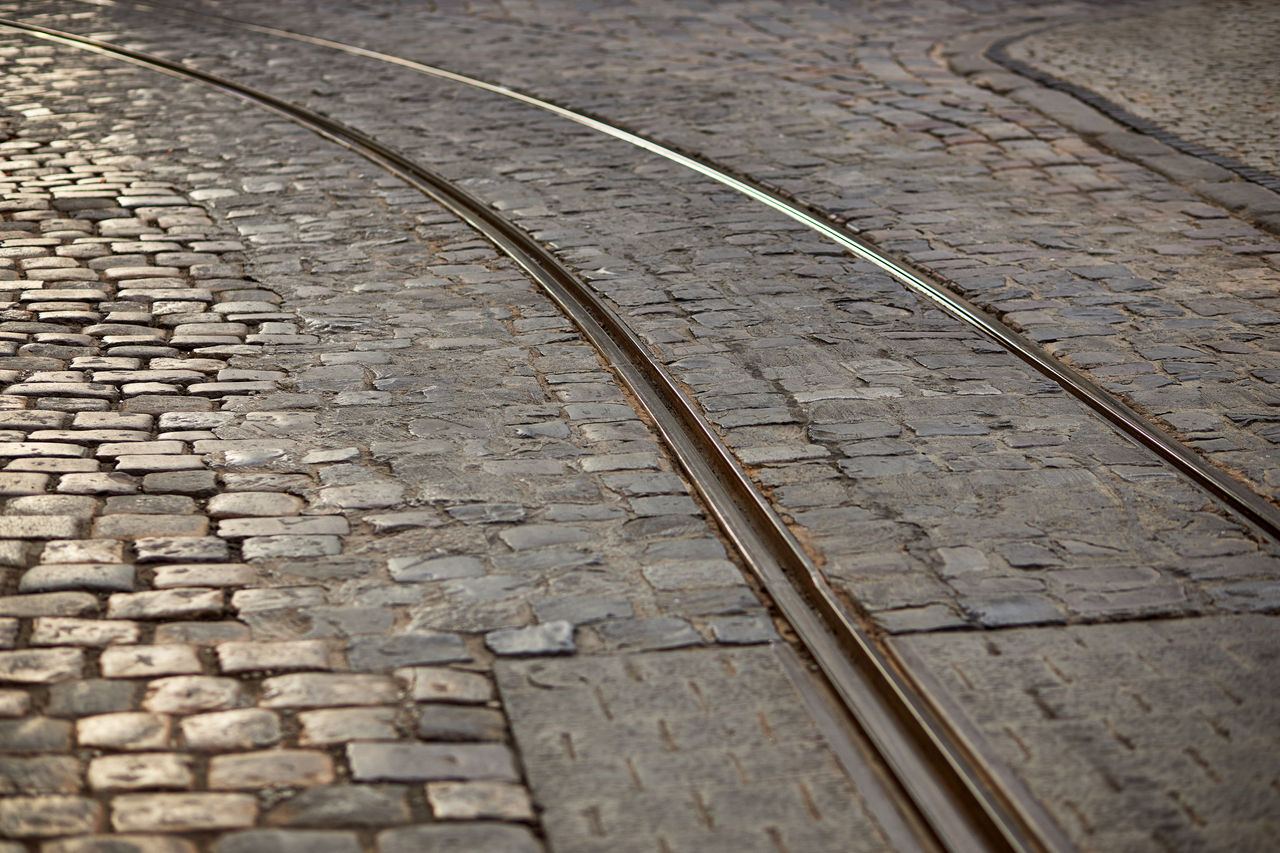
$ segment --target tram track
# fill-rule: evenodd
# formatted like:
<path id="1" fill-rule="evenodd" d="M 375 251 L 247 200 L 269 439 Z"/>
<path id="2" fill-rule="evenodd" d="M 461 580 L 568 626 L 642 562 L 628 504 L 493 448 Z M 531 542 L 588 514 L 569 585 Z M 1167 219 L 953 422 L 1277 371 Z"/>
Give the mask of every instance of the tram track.
<path id="1" fill-rule="evenodd" d="M 205 12 L 135 0 L 78 0 L 92 5 L 146 8 L 210 21 L 275 38 L 286 39 L 392 65 L 503 97 L 548 113 L 647 152 L 711 180 L 797 222 L 861 260 L 870 263 L 909 290 L 997 344 L 1075 397 L 1124 437 L 1149 450 L 1265 537 L 1280 543 L 1280 508 L 1225 470 L 1188 446 L 1080 371 L 1063 362 L 1006 323 L 947 286 L 935 276 L 876 247 L 849 228 L 833 221 L 821 210 L 698 153 L 672 146 L 597 116 L 565 107 L 516 89 L 410 59 L 338 41 Z"/>
<path id="2" fill-rule="evenodd" d="M 814 610 L 818 616 L 817 624 L 786 614 L 818 660 L 822 660 L 821 646 L 832 640 L 845 656 L 865 655 L 871 678 L 890 694 L 904 690 L 907 717 L 916 714 L 917 733 L 907 737 L 934 748 L 939 737 L 961 764 L 969 761 L 969 771 L 960 770 L 959 786 L 980 789 L 986 783 L 980 761 L 959 745 L 955 733 L 930 708 L 928 699 L 900 674 L 902 667 L 871 633 L 857 624 L 763 497 L 761 497 L 694 405 L 684 399 L 689 413 L 676 412 L 676 420 L 684 421 L 683 428 L 665 427 L 659 414 L 673 409 L 662 398 L 669 393 L 684 398 L 679 388 L 658 362 L 650 360 L 646 348 L 614 312 L 555 260 L 551 269 L 542 266 L 537 245 L 522 248 L 519 231 L 514 236 L 499 234 L 511 225 L 490 215 L 486 204 L 464 196 L 447 201 L 448 193 L 439 187 L 427 192 L 476 227 L 497 229 L 490 237 L 540 283 L 617 367 L 657 423 L 732 541 L 732 538 L 784 613 Z M 801 223 L 867 261 L 971 327 L 997 342 L 1080 399 L 1121 433 L 1148 448 L 1269 537 L 1280 538 L 1280 516 L 1275 507 L 1166 434 L 1155 425 L 1085 377 L 925 274 L 878 252 L 854 233 L 823 220 L 821 213 L 741 174 L 585 114 L 579 113 L 499 85 L 347 44 L 229 19 L 222 20 L 270 36 L 277 36 L 401 66 L 531 105 L 690 169 Z M 946 846 L 960 849 L 964 836 L 984 838 L 998 848 L 1000 842 L 1013 843 L 1010 849 L 1053 849 L 1051 828 L 1035 838 L 1036 829 L 1018 828 L 1017 803 L 980 806 L 995 814 L 995 821 L 984 830 L 972 824 L 972 819 L 947 815 L 946 793 L 916 790 L 910 793 Z M 310 127 L 331 139 L 417 184 L 432 184 L 425 169 L 416 174 L 396 170 L 405 166 L 421 168 L 376 143 L 365 148 L 358 133 L 335 123 Z M 877 711 L 862 710 L 860 722 L 867 731 L 879 726 L 891 731 L 900 722 L 891 718 L 905 713 L 898 701 L 889 700 L 877 723 Z M 733 495 L 736 485 L 714 500 L 707 494 L 714 489 L 699 479 L 706 477 L 745 481 L 752 498 Z M 838 664 L 823 663 L 846 702 L 852 701 L 848 694 L 865 688 L 868 673 L 856 671 L 849 683 L 861 681 L 865 686 L 853 689 L 839 688 Z M 898 754 L 892 761 L 900 778 L 912 779 L 911 756 Z M 580 298 L 595 303 L 581 320 L 568 305 Z M 290 115 L 288 109 L 299 109 L 279 101 L 274 107 L 296 122 L 302 113 Z M 798 580 L 803 591 L 796 602 L 786 591 Z M 708 440 L 719 449 L 698 463 L 698 455 L 707 456 L 702 442 Z M 168 73 L 187 75 L 190 70 L 172 62 Z M 657 399 L 638 392 L 646 382 Z M 882 753 L 902 748 L 880 742 Z M 763 507 L 764 517 L 755 517 L 751 513 Z"/>
<path id="3" fill-rule="evenodd" d="M 699 410 L 618 314 L 535 240 L 478 199 L 422 165 L 361 132 L 305 108 L 222 77 L 155 56 L 68 33 L 1 19 L 0 26 L 184 79 L 201 82 L 286 117 L 396 175 L 477 229 L 515 261 L 578 326 L 586 338 L 601 352 L 650 417 L 724 532 L 819 666 L 840 703 L 892 773 L 895 784 L 931 843 L 948 850 L 1055 850 L 1069 847 L 1028 798 L 1008 790 L 875 639 L 873 631 L 849 612 L 769 501 L 763 496 Z"/>

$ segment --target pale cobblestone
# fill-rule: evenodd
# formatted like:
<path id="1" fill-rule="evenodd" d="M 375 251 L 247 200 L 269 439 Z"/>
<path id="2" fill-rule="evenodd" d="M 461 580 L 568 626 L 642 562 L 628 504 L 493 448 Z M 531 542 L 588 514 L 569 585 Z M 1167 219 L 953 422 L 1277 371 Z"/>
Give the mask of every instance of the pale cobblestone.
<path id="1" fill-rule="evenodd" d="M 87 780 L 90 787 L 97 791 L 153 789 L 189 789 L 194 786 L 195 778 L 189 757 L 172 753 L 155 753 L 114 756 L 104 756 L 93 759 L 88 766 Z"/>
<path id="2" fill-rule="evenodd" d="M 281 739 L 282 731 L 278 716 L 270 711 L 255 709 L 242 709 L 196 715 L 182 719 L 180 725 L 184 740 L 189 748 L 204 751 L 217 751 L 231 749 L 246 749 L 273 745 Z"/>

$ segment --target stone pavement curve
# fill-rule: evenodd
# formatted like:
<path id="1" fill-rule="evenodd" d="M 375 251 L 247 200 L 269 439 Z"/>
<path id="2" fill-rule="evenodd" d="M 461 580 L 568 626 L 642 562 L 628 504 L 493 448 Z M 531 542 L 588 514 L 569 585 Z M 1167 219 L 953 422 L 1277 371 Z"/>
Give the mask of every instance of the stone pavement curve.
<path id="1" fill-rule="evenodd" d="M 200 87 L 6 32 L 0 39 L 0 296 L 3 587 L 0 598 L 0 851 L 710 851 L 904 850 L 879 793 L 830 747 L 787 662 L 786 636 L 608 368 L 509 261 L 415 191 L 288 122 Z M 62 0 L 0 3 L 5 16 L 114 39 L 242 80 L 342 119 L 425 161 L 522 224 L 613 303 L 681 380 L 844 593 L 992 763 L 1018 778 L 1080 850 L 1272 850 L 1280 837 L 1276 679 L 1280 552 L 1006 354 L 794 224 L 651 158 L 514 103 L 367 60 L 185 17 Z M 982 52 L 996 40 L 1027 33 L 1025 57 L 1086 84 L 1139 77 L 1160 55 L 1137 52 L 1121 67 L 1086 49 L 1099 13 L 1091 3 L 595 3 L 263 4 L 196 4 L 224 14 L 351 41 L 525 89 L 701 152 L 808 202 L 939 277 L 1096 380 L 1264 496 L 1279 494 L 1277 244 L 1265 194 L 1212 164 L 1173 158 L 1081 105 L 994 65 Z M 1233 33 L 1270 19 L 1266 4 L 1214 4 Z M 1195 19 L 1134 3 L 1180 34 Z"/>
<path id="2" fill-rule="evenodd" d="M 113 64 L 10 40 L 32 71 L 7 78 L 10 97 L 41 97 L 42 109 L 16 118 L 5 151 L 6 371 L 5 563 L 3 694 L 0 824 L 5 849 L 84 850 L 451 850 L 536 851 L 540 832 L 495 683 L 495 659 L 526 656 L 706 648 L 683 654 L 686 702 L 654 705 L 647 690 L 614 684 L 595 746 L 581 718 L 573 728 L 570 770 L 605 812 L 584 825 L 549 825 L 557 849 L 624 849 L 628 836 L 669 838 L 672 849 L 824 848 L 862 837 L 871 851 L 882 841 L 767 645 L 773 625 L 641 421 L 593 354 L 521 276 L 449 216 L 302 131 L 191 85 L 174 91 L 134 69 L 106 85 Z M 602 786 L 590 770 L 604 748 L 610 772 L 621 755 L 610 721 L 634 733 L 626 786 Z M 707 727 L 729 723 L 705 698 L 733 694 L 743 723 L 708 739 Z M 722 826 L 749 801 L 772 804 L 753 825 Z M 652 787 L 661 791 L 651 813 L 631 814 L 627 804 Z M 558 726 L 571 701 L 544 690 Z M 78 65 L 89 86 L 52 87 Z M 507 692 L 521 696 L 518 669 L 506 668 Z M 246 132 L 252 151 L 227 148 L 233 134 Z M 124 104 L 143 98 L 148 111 L 129 118 Z M 222 225 L 202 203 L 224 204 Z"/>

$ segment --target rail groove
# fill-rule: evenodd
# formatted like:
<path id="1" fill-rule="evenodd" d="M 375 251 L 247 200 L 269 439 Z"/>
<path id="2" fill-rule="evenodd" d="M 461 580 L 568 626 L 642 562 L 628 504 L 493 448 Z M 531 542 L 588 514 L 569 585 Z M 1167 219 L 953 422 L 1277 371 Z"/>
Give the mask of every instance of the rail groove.
<path id="1" fill-rule="evenodd" d="M 527 272 L 600 350 L 651 417 L 722 528 L 796 632 L 853 719 L 876 750 L 933 841 L 948 850 L 1051 851 L 1071 848 L 1056 828 L 1031 802 L 1009 795 L 875 641 L 874 636 L 842 607 L 831 588 L 774 509 L 755 487 L 707 421 L 624 321 L 540 244 L 477 199 L 426 168 L 353 128 L 245 85 L 165 59 L 81 36 L 0 18 L 0 27 L 92 52 L 183 79 L 199 81 L 284 116 L 400 177 L 481 232 Z M 724 181 L 798 218 L 777 200 L 724 175 Z M 665 148 L 677 162 L 695 162 Z M 840 232 L 823 225 L 835 239 Z"/>
<path id="2" fill-rule="evenodd" d="M 321 47 L 394 65 L 509 98 L 635 146 L 693 171 L 793 219 L 878 268 L 968 326 L 991 338 L 1082 402 L 1124 436 L 1148 449 L 1269 539 L 1280 542 L 1280 508 L 1216 465 L 1182 444 L 1162 428 L 1074 368 L 1068 366 L 1023 335 L 918 268 L 894 258 L 858 237 L 852 229 L 824 220 L 820 214 L 762 184 L 690 152 L 684 152 L 627 129 L 512 88 L 406 58 L 321 37 L 186 8 L 158 4 L 144 0 L 76 0 L 90 5 L 143 7 L 215 21 L 244 30 Z"/>

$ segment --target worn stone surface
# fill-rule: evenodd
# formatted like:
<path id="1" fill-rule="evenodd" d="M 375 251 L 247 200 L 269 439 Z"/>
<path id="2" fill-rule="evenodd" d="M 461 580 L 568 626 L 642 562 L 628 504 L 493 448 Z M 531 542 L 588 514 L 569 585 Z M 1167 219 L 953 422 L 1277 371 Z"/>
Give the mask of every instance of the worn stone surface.
<path id="1" fill-rule="evenodd" d="M 210 850 L 535 849 L 542 834 L 558 849 L 887 849 L 890 834 L 832 762 L 772 658 L 773 622 L 648 429 L 593 352 L 509 262 L 418 195 L 322 140 L 228 99 L 55 46 L 5 37 L 0 144 L 0 451 L 5 459 L 0 646 L 20 653 L 2 703 L 16 795 L 75 797 L 65 760 L 77 746 L 115 827 L 141 852 L 190 853 L 186 833 Z M 1276 551 L 1009 357 L 873 270 L 779 217 L 641 154 L 497 97 L 329 51 L 152 12 L 24 0 L 6 13 L 88 32 L 129 32 L 131 41 L 295 98 L 416 153 L 521 224 L 606 297 L 691 394 L 842 591 L 902 642 L 940 643 L 938 676 L 1083 847 L 1268 849 L 1269 775 L 1251 770 L 1276 737 L 1163 670 L 1161 679 L 1014 639 L 1038 634 L 1107 644 L 1107 630 L 1214 620 L 1216 640 L 1174 656 L 1215 661 L 1213 685 L 1251 710 L 1266 691 L 1256 639 L 1280 604 Z M 942 2 L 852 8 L 806 3 L 575 6 L 557 1 L 422 8 L 227 1 L 217 11 L 366 43 L 499 80 L 644 128 L 791 194 L 980 303 L 1262 493 L 1275 494 L 1275 247 L 1260 198 L 1213 166 L 1114 157 L 1139 143 L 984 62 L 965 33 L 1038 27 L 1095 5 Z M 1133 725 L 1125 698 L 1079 686 L 1115 668 L 1153 710 Z M 1249 738 L 1238 756 L 1173 712 L 1185 704 Z M 91 851 L 107 818 L 51 845 Z M 541 807 L 534 834 L 516 824 L 530 819 L 516 757 Z M 1155 742 L 1196 743 L 1197 756 L 1152 758 Z M 1069 690 L 1042 688 L 1037 654 L 1059 669 Z M 310 766 L 269 766 L 269 754 L 309 755 Z M 1023 718 L 1030 690 L 1054 715 Z M 1205 766 L 1237 787 L 1202 785 Z M 573 658 L 511 659 L 575 649 Z M 1115 815 L 1150 818 L 1137 832 Z"/>

